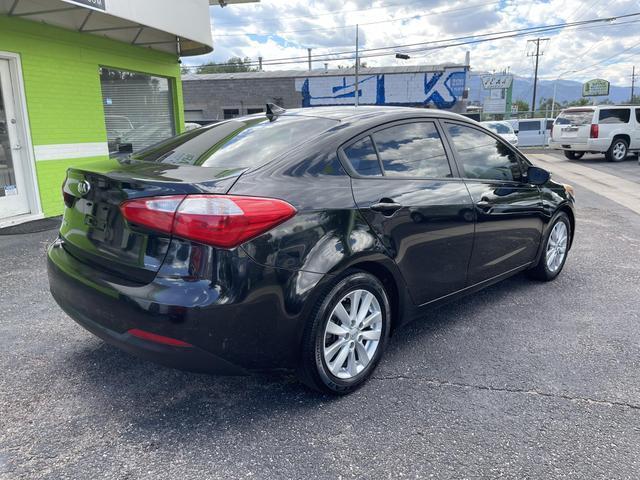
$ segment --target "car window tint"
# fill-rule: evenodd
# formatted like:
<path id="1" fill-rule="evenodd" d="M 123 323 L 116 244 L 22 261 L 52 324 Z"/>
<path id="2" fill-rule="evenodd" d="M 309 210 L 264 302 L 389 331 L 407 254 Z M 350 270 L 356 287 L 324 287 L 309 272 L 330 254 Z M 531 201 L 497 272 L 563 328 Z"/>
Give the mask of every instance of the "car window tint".
<path id="1" fill-rule="evenodd" d="M 503 142 L 479 130 L 473 128 L 455 124 L 447 124 L 448 131 L 457 152 L 457 157 L 462 166 L 465 178 L 502 180 L 507 181 L 520 181 L 522 176 L 520 166 L 516 154 Z"/>
<path id="2" fill-rule="evenodd" d="M 560 113 L 556 119 L 555 124 L 562 125 L 586 125 L 592 123 L 594 110 L 592 109 L 575 109 L 571 110 L 565 110 Z"/>
<path id="3" fill-rule="evenodd" d="M 540 122 L 538 121 L 520 121 L 519 124 L 519 131 L 531 131 L 540 130 Z"/>
<path id="4" fill-rule="evenodd" d="M 373 138 L 377 147 L 383 167 L 386 176 L 409 176 L 433 178 L 442 178 L 453 177 L 440 136 L 433 122 L 416 122 L 397 125 L 374 133 Z"/>
<path id="5" fill-rule="evenodd" d="M 599 123 L 604 124 L 611 124 L 628 123 L 630 119 L 630 109 L 601 109 L 599 113 Z"/>
<path id="6" fill-rule="evenodd" d="M 136 160 L 172 164 L 181 164 L 211 167 L 233 168 L 254 167 L 265 164 L 297 146 L 317 136 L 321 133 L 338 124 L 336 120 L 324 118 L 284 115 L 271 122 L 265 117 L 242 118 L 221 122 L 212 126 L 192 130 L 164 141 L 135 153 L 131 157 Z"/>
<path id="7" fill-rule="evenodd" d="M 359 174 L 365 176 L 381 176 L 382 173 L 376 152 L 371 139 L 368 135 L 343 150 L 355 171 Z"/>
<path id="8" fill-rule="evenodd" d="M 636 108 L 635 111 L 636 121 L 640 123 L 640 108 Z"/>

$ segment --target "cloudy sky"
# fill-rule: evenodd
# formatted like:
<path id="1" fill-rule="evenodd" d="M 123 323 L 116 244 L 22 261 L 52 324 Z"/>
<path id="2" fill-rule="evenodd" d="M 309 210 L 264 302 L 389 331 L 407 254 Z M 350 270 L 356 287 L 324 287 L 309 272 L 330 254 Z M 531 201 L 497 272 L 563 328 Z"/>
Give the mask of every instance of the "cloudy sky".
<path id="1" fill-rule="evenodd" d="M 523 28 L 608 17 L 640 12 L 640 0 L 388 0 L 263 0 L 259 3 L 210 8 L 215 51 L 209 55 L 182 59 L 186 65 L 196 65 L 211 60 L 222 62 L 233 56 L 263 57 L 265 63 L 279 59 L 306 56 L 308 48 L 312 48 L 314 56 L 354 50 L 355 24 L 360 24 L 360 41 L 362 50 L 444 40 Z M 640 16 L 607 23 L 565 29 L 527 36 L 447 48 L 413 51 L 410 60 L 398 60 L 387 50 L 385 55 L 362 59 L 370 66 L 451 63 L 463 63 L 466 50 L 470 51 L 472 69 L 478 72 L 508 69 L 519 75 L 532 77 L 533 57 L 527 55 L 535 46 L 526 40 L 540 36 L 549 38 L 541 47 L 540 78 L 553 79 L 566 70 L 581 70 L 574 73 L 566 73 L 563 78 L 582 81 L 593 77 L 603 77 L 618 85 L 630 85 L 631 68 L 635 61 L 640 68 Z M 266 69 L 306 69 L 306 63 L 269 65 Z M 329 67 L 353 64 L 353 59 L 329 61 Z M 426 46 L 398 48 L 404 52 Z M 323 60 L 315 63 L 314 68 L 323 68 Z"/>

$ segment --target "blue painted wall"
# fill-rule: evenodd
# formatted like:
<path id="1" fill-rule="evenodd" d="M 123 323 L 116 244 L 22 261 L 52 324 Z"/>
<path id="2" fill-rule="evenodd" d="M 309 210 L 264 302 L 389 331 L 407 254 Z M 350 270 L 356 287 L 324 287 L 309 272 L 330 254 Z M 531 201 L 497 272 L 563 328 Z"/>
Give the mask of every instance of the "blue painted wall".
<path id="1" fill-rule="evenodd" d="M 437 72 L 421 73 L 408 73 L 364 75 L 360 75 L 358 88 L 359 104 L 364 105 L 395 105 L 432 106 L 442 109 L 451 109 L 461 100 L 465 88 L 467 75 L 466 68 L 461 67 Z M 337 105 L 353 105 L 355 100 L 355 76 L 315 76 L 306 78 L 297 78 L 295 84 L 296 90 L 302 93 L 302 107 Z"/>

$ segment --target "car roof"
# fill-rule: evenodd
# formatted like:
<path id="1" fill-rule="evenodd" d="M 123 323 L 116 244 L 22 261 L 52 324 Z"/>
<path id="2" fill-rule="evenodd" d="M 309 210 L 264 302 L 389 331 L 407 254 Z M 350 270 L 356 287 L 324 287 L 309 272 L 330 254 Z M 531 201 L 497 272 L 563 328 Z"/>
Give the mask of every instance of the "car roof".
<path id="1" fill-rule="evenodd" d="M 330 106 L 326 107 L 311 107 L 291 109 L 287 109 L 283 115 L 288 116 L 293 115 L 306 116 L 310 116 L 333 119 L 341 121 L 346 120 L 353 121 L 359 118 L 368 119 L 390 116 L 397 116 L 402 113 L 413 117 L 417 116 L 429 118 L 444 118 L 469 120 L 468 118 L 458 114 L 444 110 L 424 108 L 393 106 Z"/>

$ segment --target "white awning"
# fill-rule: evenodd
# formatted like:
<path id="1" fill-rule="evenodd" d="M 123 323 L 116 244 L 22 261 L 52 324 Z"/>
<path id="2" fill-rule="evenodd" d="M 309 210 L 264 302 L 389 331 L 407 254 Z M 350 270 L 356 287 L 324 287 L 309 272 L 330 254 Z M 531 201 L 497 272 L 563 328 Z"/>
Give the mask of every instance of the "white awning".
<path id="1" fill-rule="evenodd" d="M 208 0 L 18 0 L 0 0 L 0 14 L 7 15 L 57 26 L 63 28 L 110 38 L 119 41 L 185 56 L 204 54 L 212 51 L 213 47 Z M 224 0 L 224 4 L 243 2 L 243 0 Z M 211 1 L 212 5 L 221 4 L 217 1 Z"/>

